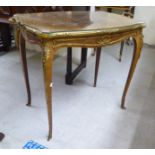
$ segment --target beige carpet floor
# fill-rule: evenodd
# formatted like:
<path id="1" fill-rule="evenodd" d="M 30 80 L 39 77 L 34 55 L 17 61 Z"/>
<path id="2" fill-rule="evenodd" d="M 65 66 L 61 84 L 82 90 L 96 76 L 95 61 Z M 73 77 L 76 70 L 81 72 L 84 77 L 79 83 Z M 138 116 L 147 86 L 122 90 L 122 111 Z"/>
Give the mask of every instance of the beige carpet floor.
<path id="1" fill-rule="evenodd" d="M 66 57 L 59 57 L 55 59 L 53 74 L 53 139 L 49 143 L 46 139 L 48 130 L 47 121 L 47 113 L 44 92 L 44 87 L 42 73 L 41 58 L 39 53 L 27 51 L 28 64 L 32 94 L 32 107 L 26 107 L 25 105 L 27 100 L 26 93 L 18 51 L 13 51 L 1 56 L 0 57 L 0 132 L 5 133 L 5 138 L 0 144 L 0 148 L 22 148 L 27 141 L 33 140 L 49 148 L 103 148 L 155 148 L 155 49 L 144 46 L 141 57 L 137 66 L 133 80 L 126 99 L 127 110 L 120 109 L 120 105 L 123 89 L 131 61 L 132 51 L 132 46 L 125 45 L 122 62 L 118 62 L 118 57 L 119 45 L 103 48 L 97 87 L 93 88 L 93 84 L 95 57 L 92 57 L 88 59 L 87 67 L 77 78 L 72 86 L 65 85 L 66 61 Z"/>

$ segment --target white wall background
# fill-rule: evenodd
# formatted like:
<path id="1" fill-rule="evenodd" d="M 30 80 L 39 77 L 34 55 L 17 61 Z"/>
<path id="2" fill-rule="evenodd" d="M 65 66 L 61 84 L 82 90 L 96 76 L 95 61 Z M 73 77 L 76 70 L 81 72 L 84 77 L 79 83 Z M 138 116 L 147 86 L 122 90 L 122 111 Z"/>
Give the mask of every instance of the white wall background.
<path id="1" fill-rule="evenodd" d="M 144 28 L 144 43 L 146 43 L 150 45 L 155 45 L 155 6 L 136 6 L 135 9 L 135 13 L 134 18 L 139 21 L 139 20 L 146 23 L 146 28 Z"/>

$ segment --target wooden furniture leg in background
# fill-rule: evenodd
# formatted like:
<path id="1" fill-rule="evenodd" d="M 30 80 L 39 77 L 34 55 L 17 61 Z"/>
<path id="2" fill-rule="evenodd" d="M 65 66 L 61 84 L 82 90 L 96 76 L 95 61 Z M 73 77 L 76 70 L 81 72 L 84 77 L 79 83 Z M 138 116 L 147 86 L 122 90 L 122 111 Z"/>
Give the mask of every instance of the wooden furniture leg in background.
<path id="1" fill-rule="evenodd" d="M 19 37 L 18 35 L 19 39 L 19 50 L 21 58 L 22 65 L 23 69 L 24 76 L 26 87 L 28 99 L 27 106 L 31 106 L 31 94 L 29 80 L 28 71 L 27 62 L 26 55 L 25 44 L 25 40 L 21 33 L 19 31 Z"/>
<path id="2" fill-rule="evenodd" d="M 73 48 L 69 47 L 67 49 L 67 61 L 66 70 L 66 74 L 65 81 L 66 79 L 66 84 L 70 84 L 70 85 L 74 82 L 71 80 L 72 74 L 72 49 Z"/>
<path id="3" fill-rule="evenodd" d="M 9 24 L 5 23 L 0 23 L 0 51 L 4 51 L 2 52 L 6 51 L 9 51 L 11 47 L 11 32 Z"/>
<path id="4" fill-rule="evenodd" d="M 124 42 L 126 41 L 122 41 L 121 44 L 119 56 L 119 60 L 121 63 L 122 55 L 124 46 Z"/>
<path id="5" fill-rule="evenodd" d="M 94 83 L 94 87 L 96 87 L 98 74 L 99 66 L 101 53 L 101 47 L 97 47 L 99 48 L 96 48 L 96 59 L 95 70 Z"/>
<path id="6" fill-rule="evenodd" d="M 44 76 L 45 91 L 46 99 L 47 106 L 48 116 L 48 122 L 49 126 L 48 139 L 49 141 L 52 137 L 52 84 L 53 86 L 52 79 L 52 68 L 54 53 L 55 53 L 54 49 L 50 48 L 49 44 L 45 45 L 44 48 L 42 57 L 42 61 Z"/>
<path id="7" fill-rule="evenodd" d="M 83 64 L 83 68 L 86 68 L 87 60 L 87 48 L 82 48 L 81 55 L 81 64 Z"/>
<path id="8" fill-rule="evenodd" d="M 81 62 L 79 66 L 73 71 L 72 70 L 72 48 L 69 47 L 67 50 L 67 67 L 66 80 L 66 84 L 71 85 L 73 84 L 73 81 L 76 77 L 81 71 L 82 69 L 86 67 L 87 59 L 87 48 L 82 48 L 81 55 Z"/>
<path id="9" fill-rule="evenodd" d="M 125 109 L 125 99 L 129 86 L 133 76 L 134 70 L 135 72 L 136 65 L 140 56 L 143 43 L 143 37 L 141 33 L 139 34 L 138 35 L 134 37 L 134 51 L 131 65 L 128 76 L 124 89 L 124 90 L 121 103 L 121 108 L 124 109 Z"/>

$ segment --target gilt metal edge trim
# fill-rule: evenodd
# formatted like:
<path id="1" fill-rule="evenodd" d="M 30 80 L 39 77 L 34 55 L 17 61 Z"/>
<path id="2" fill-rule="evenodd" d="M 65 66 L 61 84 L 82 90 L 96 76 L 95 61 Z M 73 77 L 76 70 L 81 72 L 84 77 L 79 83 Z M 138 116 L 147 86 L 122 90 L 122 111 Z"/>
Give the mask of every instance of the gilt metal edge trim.
<path id="1" fill-rule="evenodd" d="M 20 23 L 20 20 L 19 22 L 14 16 L 9 19 L 9 21 L 10 23 L 18 26 L 21 27 L 27 31 L 33 33 L 39 37 L 42 38 L 47 39 L 56 38 L 69 37 L 74 37 L 91 36 L 107 34 L 123 32 L 130 30 L 136 30 L 134 29 L 144 28 L 146 26 L 145 23 L 141 22 L 131 25 L 127 26 L 117 27 L 108 28 L 98 29 L 82 30 L 69 31 L 50 32 L 51 33 L 47 32 L 42 32 L 38 29 L 31 27 L 25 24 Z"/>

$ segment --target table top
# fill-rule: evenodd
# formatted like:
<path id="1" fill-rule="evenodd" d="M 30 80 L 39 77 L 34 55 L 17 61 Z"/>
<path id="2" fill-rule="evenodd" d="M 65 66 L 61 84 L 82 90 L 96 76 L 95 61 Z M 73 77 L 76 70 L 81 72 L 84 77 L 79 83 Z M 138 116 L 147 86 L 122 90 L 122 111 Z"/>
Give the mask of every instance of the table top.
<path id="1" fill-rule="evenodd" d="M 92 32 L 93 33 L 110 33 L 118 31 L 124 31 L 132 29 L 140 28 L 144 28 L 144 23 L 136 21 L 133 19 L 128 18 L 121 15 L 119 15 L 102 11 L 91 12 L 85 11 L 69 11 L 65 12 L 54 12 L 38 13 L 16 14 L 10 19 L 10 23 L 18 24 L 22 26 L 27 29 L 27 30 L 39 35 L 46 37 L 53 37 L 57 35 L 63 36 L 64 35 L 84 35 Z"/>

